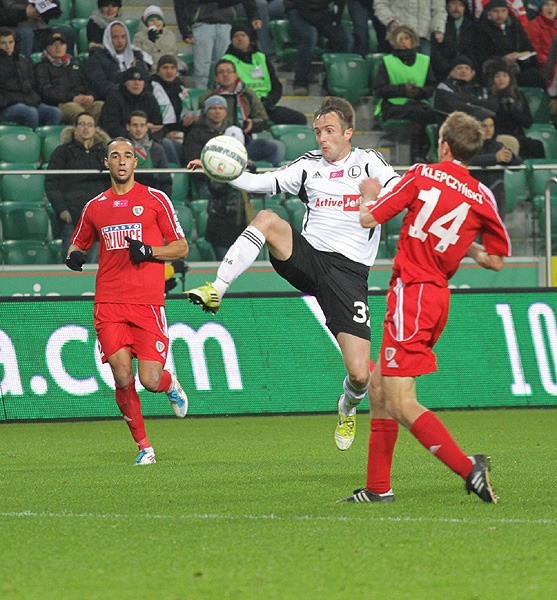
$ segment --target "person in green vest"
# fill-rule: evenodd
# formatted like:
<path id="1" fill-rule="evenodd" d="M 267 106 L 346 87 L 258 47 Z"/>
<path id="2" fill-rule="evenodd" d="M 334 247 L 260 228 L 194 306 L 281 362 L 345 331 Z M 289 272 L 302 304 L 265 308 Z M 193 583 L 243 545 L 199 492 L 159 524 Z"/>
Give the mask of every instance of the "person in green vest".
<path id="1" fill-rule="evenodd" d="M 126 126 L 127 136 L 133 144 L 137 161 L 137 169 L 163 169 L 168 167 L 168 161 L 162 145 L 154 141 L 149 137 L 148 116 L 144 111 L 138 110 L 131 112 Z M 172 189 L 172 181 L 170 173 L 136 173 L 135 180 L 143 185 L 149 186 L 160 190 L 170 197 Z"/>
<path id="2" fill-rule="evenodd" d="M 383 121 L 394 119 L 407 119 L 411 121 L 410 134 L 411 157 L 413 162 L 426 162 L 424 158 L 428 148 L 428 142 L 425 128 L 427 124 L 439 122 L 440 117 L 429 105 L 428 100 L 432 95 L 436 87 L 436 83 L 429 56 L 418 52 L 419 42 L 418 34 L 410 27 L 399 24 L 388 31 L 387 40 L 394 49 L 391 53 L 385 55 L 378 68 L 375 79 L 375 94 L 378 100 L 374 116 L 380 116 Z"/>
<path id="3" fill-rule="evenodd" d="M 282 94 L 282 85 L 276 74 L 274 67 L 263 52 L 258 51 L 254 30 L 248 25 L 239 23 L 234 25 L 231 30 L 231 42 L 226 53 L 222 58 L 230 61 L 235 65 L 238 76 L 242 82 L 255 92 L 262 102 L 271 121 L 276 124 L 307 124 L 306 116 L 300 112 L 284 106 L 277 106 Z"/>

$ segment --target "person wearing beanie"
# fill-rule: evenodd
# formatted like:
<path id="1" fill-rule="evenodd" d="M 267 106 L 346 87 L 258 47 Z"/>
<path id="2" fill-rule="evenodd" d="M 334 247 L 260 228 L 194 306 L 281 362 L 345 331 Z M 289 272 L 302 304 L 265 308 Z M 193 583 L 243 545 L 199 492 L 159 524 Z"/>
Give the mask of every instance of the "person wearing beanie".
<path id="1" fill-rule="evenodd" d="M 163 10 L 159 6 L 151 5 L 145 9 L 136 33 L 133 39 L 133 44 L 152 57 L 151 73 L 156 73 L 158 60 L 164 55 L 170 55 L 177 56 L 178 52 L 177 40 L 174 32 L 165 26 L 165 18 Z M 185 72 L 187 67 L 181 60 L 179 66 L 179 70 Z"/>
<path id="2" fill-rule="evenodd" d="M 103 35 L 107 26 L 114 21 L 120 19 L 122 11 L 122 0 L 98 0 L 98 9 L 92 12 L 87 23 L 86 29 L 87 39 L 89 47 L 96 46 L 103 47 Z"/>
<path id="3" fill-rule="evenodd" d="M 195 87 L 207 90 L 211 65 L 219 60 L 226 51 L 230 40 L 230 31 L 236 16 L 234 4 L 241 4 L 254 29 L 261 29 L 261 21 L 255 0 L 241 0 L 241 2 L 231 2 L 227 0 L 220 2 L 208 0 L 201 2 L 186 0 L 174 0 L 174 7 L 178 26 L 184 41 L 193 45 L 192 50 L 194 58 L 194 69 Z"/>
<path id="4" fill-rule="evenodd" d="M 494 118 L 498 105 L 497 101 L 479 81 L 476 77 L 475 64 L 471 59 L 464 55 L 457 55 L 453 60 L 448 77 L 438 85 L 433 97 L 433 106 L 441 115 L 446 116 L 455 111 L 462 111 L 480 120 L 490 117 Z"/>
<path id="5" fill-rule="evenodd" d="M 478 39 L 478 46 L 482 53 L 482 66 L 486 61 L 496 57 L 503 57 L 517 64 L 519 68 L 517 79 L 519 86 L 545 88 L 545 80 L 537 68 L 535 56 L 531 43 L 521 23 L 508 9 L 506 0 L 490 0 L 484 7 L 480 20 L 480 35 Z"/>
<path id="6" fill-rule="evenodd" d="M 476 73 L 481 73 L 482 56 L 478 48 L 479 26 L 478 22 L 470 13 L 466 0 L 447 0 L 446 5 L 447 14 L 443 41 L 437 42 L 434 38 L 432 41 L 431 62 L 437 81 L 443 81 L 448 75 L 451 68 L 451 64 L 457 54 L 462 54 L 470 58 L 473 62 L 473 66 Z"/>
<path id="7" fill-rule="evenodd" d="M 254 31 L 248 24 L 234 24 L 231 30 L 231 42 L 226 53 L 222 58 L 229 60 L 235 65 L 238 76 L 246 86 L 253 90 L 262 102 L 270 120 L 276 124 L 307 124 L 307 119 L 303 113 L 289 108 L 277 105 L 282 95 L 282 85 L 276 74 L 273 64 L 269 61 L 264 53 L 259 51 L 253 42 Z"/>
<path id="8" fill-rule="evenodd" d="M 209 197 L 209 203 L 207 207 L 208 217 L 205 238 L 212 246 L 215 253 L 216 260 L 222 260 L 228 249 L 247 226 L 245 201 L 249 204 L 248 196 L 228 184 L 218 183 L 210 179 L 202 173 L 195 173 L 191 175 L 194 179 L 198 194 Z M 211 139 L 220 135 L 231 135 L 239 139 L 243 139 L 243 134 L 240 128 L 231 125 L 227 116 L 227 101 L 220 95 L 210 95 L 205 101 L 203 107 L 203 113 L 188 133 L 184 139 L 184 164 L 199 158 L 204 145 Z"/>

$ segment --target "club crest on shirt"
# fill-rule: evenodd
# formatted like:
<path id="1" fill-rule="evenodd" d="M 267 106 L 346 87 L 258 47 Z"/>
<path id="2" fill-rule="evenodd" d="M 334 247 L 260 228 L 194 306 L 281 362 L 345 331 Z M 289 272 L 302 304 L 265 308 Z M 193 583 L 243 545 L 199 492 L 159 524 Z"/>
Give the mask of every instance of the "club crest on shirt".
<path id="1" fill-rule="evenodd" d="M 159 353 L 161 353 L 164 351 L 165 347 L 164 343 L 162 341 L 158 340 L 156 342 L 156 348 Z"/>
<path id="2" fill-rule="evenodd" d="M 386 347 L 385 350 L 385 358 L 387 361 L 391 361 L 394 357 L 396 353 L 396 349 L 392 347 Z"/>
<path id="3" fill-rule="evenodd" d="M 134 206 L 132 209 L 132 211 L 135 216 L 139 216 L 143 213 L 144 209 L 144 207 L 142 206 Z"/>
<path id="4" fill-rule="evenodd" d="M 350 178 L 357 178 L 360 176 L 361 172 L 361 167 L 358 165 L 354 165 L 349 168 L 347 173 Z"/>

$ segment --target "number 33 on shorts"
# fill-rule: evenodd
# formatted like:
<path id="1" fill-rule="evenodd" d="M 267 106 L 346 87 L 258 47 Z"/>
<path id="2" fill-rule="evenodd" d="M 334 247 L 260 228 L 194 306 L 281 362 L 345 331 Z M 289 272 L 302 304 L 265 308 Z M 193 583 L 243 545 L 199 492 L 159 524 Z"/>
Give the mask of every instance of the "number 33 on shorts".
<path id="1" fill-rule="evenodd" d="M 368 304 L 361 301 L 355 301 L 354 306 L 357 313 L 353 316 L 353 320 L 357 323 L 365 323 L 369 327 L 370 325 L 369 308 Z"/>

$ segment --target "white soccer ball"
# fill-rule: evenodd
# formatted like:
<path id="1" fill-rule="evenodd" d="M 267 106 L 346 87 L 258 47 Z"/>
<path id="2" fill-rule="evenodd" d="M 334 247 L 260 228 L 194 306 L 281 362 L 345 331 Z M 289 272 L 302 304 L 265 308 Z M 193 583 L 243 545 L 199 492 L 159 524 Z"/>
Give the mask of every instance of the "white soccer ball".
<path id="1" fill-rule="evenodd" d="M 200 157 L 204 171 L 212 179 L 219 182 L 228 182 L 238 177 L 244 170 L 247 164 L 248 158 L 247 152 L 243 143 L 234 137 L 225 135 L 220 135 L 208 141 L 203 148 Z"/>

